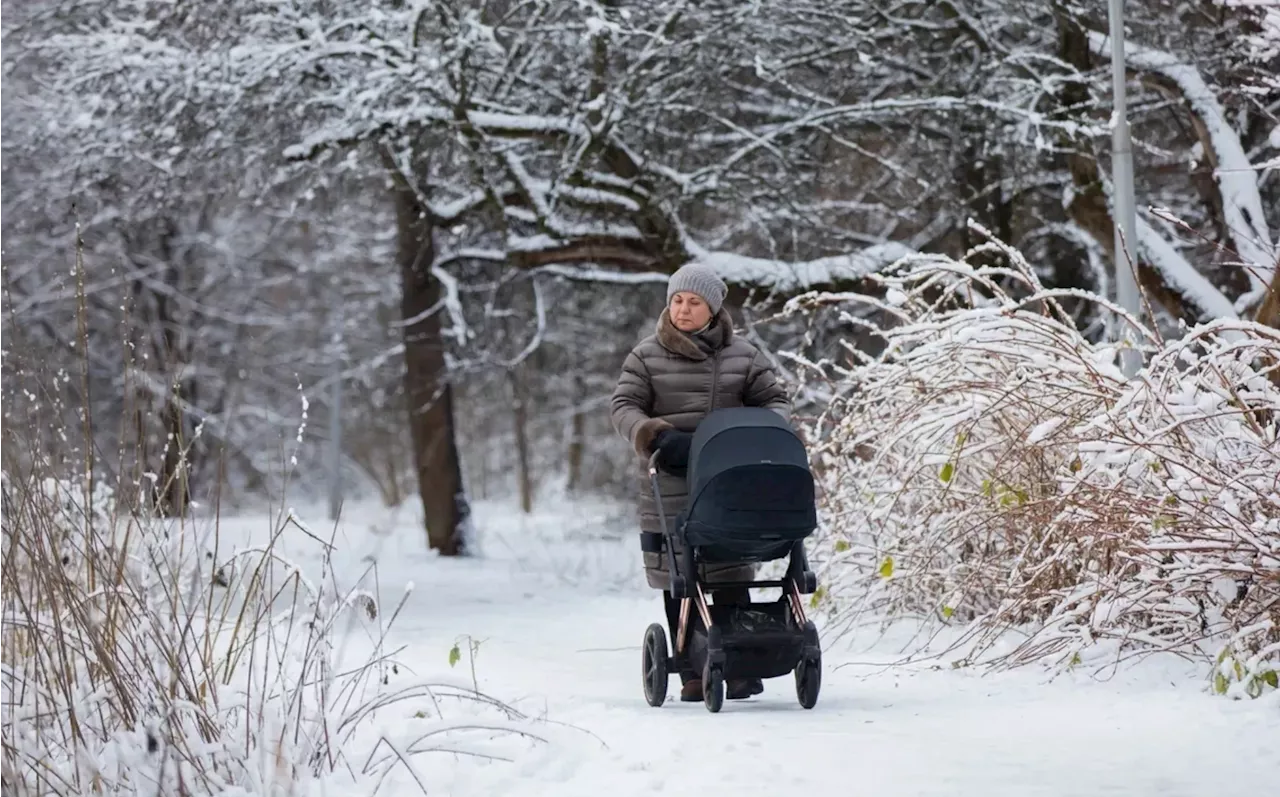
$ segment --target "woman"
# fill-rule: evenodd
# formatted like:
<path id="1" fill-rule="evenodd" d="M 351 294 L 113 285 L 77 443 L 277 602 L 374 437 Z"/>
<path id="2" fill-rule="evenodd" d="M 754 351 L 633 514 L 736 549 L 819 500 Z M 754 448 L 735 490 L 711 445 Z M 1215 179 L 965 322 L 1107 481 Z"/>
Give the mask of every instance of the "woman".
<path id="1" fill-rule="evenodd" d="M 612 396 L 612 422 L 617 432 L 629 441 L 645 464 L 640 493 L 641 531 L 656 533 L 662 531 L 646 467 L 651 454 L 658 453 L 659 485 L 664 511 L 669 521 L 684 509 L 688 499 L 685 475 L 693 430 L 712 409 L 746 406 L 769 407 L 789 419 L 792 404 L 769 362 L 751 342 L 734 335 L 732 321 L 723 306 L 728 286 L 708 267 L 691 263 L 679 269 L 668 281 L 667 304 L 658 321 L 655 334 L 641 341 L 626 358 L 617 387 Z M 671 598 L 665 554 L 643 553 L 648 585 L 662 590 L 673 644 L 680 602 Z M 748 580 L 755 574 L 753 565 L 713 566 L 702 571 L 706 583 Z M 760 679 L 740 679 L 727 683 L 727 698 L 742 699 L 763 691 Z M 682 671 L 681 701 L 702 701 L 701 675 Z M 712 590 L 712 600 L 719 605 L 749 602 L 747 589 Z"/>

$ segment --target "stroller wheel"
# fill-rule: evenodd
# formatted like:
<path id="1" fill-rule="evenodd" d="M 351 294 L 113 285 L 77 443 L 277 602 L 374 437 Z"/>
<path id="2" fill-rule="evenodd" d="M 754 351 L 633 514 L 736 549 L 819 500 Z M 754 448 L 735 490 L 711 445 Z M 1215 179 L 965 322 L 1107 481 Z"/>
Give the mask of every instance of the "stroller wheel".
<path id="1" fill-rule="evenodd" d="M 821 685 L 821 659 L 820 655 L 814 658 L 801 660 L 794 671 L 797 697 L 800 704 L 804 709 L 811 709 L 817 704 Z"/>
<path id="2" fill-rule="evenodd" d="M 709 662 L 704 671 L 703 686 L 704 703 L 708 711 L 715 713 L 719 712 L 723 704 L 725 693 L 725 683 L 722 670 L 719 666 L 712 667 Z"/>
<path id="3" fill-rule="evenodd" d="M 660 707 L 665 702 L 669 677 L 666 633 L 661 624 L 653 623 L 646 629 L 642 651 L 642 663 L 643 685 L 646 700 L 651 707 Z"/>

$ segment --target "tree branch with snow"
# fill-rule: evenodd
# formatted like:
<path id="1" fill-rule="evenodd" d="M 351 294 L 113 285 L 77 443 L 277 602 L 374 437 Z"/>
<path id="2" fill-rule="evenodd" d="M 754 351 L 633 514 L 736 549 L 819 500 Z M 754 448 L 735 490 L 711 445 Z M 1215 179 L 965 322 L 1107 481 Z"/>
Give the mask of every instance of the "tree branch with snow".
<path id="1" fill-rule="evenodd" d="M 1217 97 L 1195 66 L 1169 53 L 1126 41 L 1124 45 L 1126 67 L 1161 78 L 1158 84 L 1167 92 L 1175 94 L 1185 101 L 1212 167 L 1221 202 L 1225 225 L 1240 259 L 1240 265 L 1246 269 L 1252 288 L 1235 303 L 1236 313 L 1256 307 L 1265 297 L 1271 282 L 1279 252 L 1269 230 L 1258 184 L 1259 170 L 1253 166 L 1246 154 L 1239 135 L 1231 126 Z M 1109 54 L 1106 35 L 1092 30 L 1089 34 L 1090 44 L 1098 54 Z"/>

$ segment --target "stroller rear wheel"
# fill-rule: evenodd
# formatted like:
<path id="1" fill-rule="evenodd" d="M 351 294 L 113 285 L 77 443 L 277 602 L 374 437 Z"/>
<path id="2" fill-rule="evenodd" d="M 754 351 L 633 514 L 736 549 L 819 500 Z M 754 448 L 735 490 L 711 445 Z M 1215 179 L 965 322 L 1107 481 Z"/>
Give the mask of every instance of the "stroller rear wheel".
<path id="1" fill-rule="evenodd" d="M 646 700 L 651 707 L 661 707 L 665 701 L 669 682 L 667 638 L 665 630 L 660 623 L 653 623 L 646 629 L 642 651 L 642 663 L 643 685 Z"/>

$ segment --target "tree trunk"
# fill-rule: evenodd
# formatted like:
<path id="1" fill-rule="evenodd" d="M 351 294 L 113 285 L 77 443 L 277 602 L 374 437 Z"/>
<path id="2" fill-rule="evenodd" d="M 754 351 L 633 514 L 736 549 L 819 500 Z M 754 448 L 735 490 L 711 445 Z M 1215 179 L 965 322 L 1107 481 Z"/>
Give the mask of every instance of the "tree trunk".
<path id="1" fill-rule="evenodd" d="M 139 414 L 140 441 L 145 445 L 142 462 L 157 477 L 150 489 L 152 507 L 162 517 L 185 517 L 190 499 L 190 459 L 192 442 L 185 433 L 184 411 L 180 403 L 187 396 L 186 381 L 179 376 L 190 356 L 189 341 L 196 331 L 182 329 L 189 319 L 180 318 L 180 308 L 169 296 L 182 294 L 181 270 L 195 267 L 173 246 L 180 233 L 174 220 L 166 217 L 157 220 L 154 227 L 139 231 L 139 240 L 133 245 L 150 254 L 164 266 L 160 278 L 169 291 L 155 290 L 138 279 L 134 284 L 134 298 L 149 344 L 152 364 L 165 381 L 167 393 L 151 397 L 150 401 L 162 404 L 152 419 Z M 149 445 L 152 434 L 156 445 Z M 158 462 L 152 462 L 151 455 L 156 455 Z"/>
<path id="2" fill-rule="evenodd" d="M 448 381 L 440 312 L 431 312 L 441 297 L 441 284 L 430 274 L 434 255 L 432 220 L 411 186 L 397 173 L 394 190 L 397 222 L 397 259 L 402 279 L 402 316 L 404 320 L 405 375 L 411 440 L 429 547 L 448 557 L 465 553 L 465 533 L 470 511 L 463 485 L 456 439 L 451 387 Z"/>
<path id="3" fill-rule="evenodd" d="M 528 398 L 520 372 L 522 365 L 517 365 L 507 371 L 512 394 L 513 421 L 516 449 L 519 487 L 522 511 L 526 514 L 531 514 L 533 505 L 533 483 L 530 467 L 528 428 Z"/>
<path id="4" fill-rule="evenodd" d="M 587 399 L 586 383 L 581 369 L 576 369 L 574 376 L 574 389 L 572 395 L 573 405 L 570 438 L 567 455 L 568 465 L 567 489 L 571 494 L 582 490 L 582 468 L 585 450 L 585 422 L 586 418 L 583 405 Z"/>

